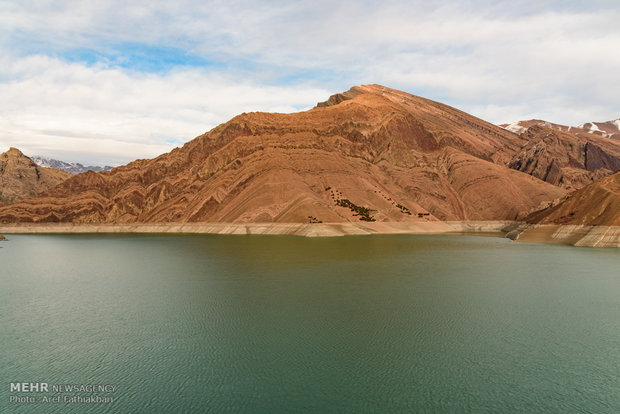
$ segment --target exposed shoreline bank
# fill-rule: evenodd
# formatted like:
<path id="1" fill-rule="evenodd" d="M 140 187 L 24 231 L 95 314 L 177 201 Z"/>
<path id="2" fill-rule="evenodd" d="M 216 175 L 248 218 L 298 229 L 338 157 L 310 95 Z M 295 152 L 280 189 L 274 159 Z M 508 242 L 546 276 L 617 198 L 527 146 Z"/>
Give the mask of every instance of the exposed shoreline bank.
<path id="1" fill-rule="evenodd" d="M 584 247 L 620 247 L 620 226 L 598 226 L 576 225 L 531 224 L 521 224 L 511 231 L 506 236 L 514 240 L 524 242 L 568 245 Z"/>
<path id="2" fill-rule="evenodd" d="M 448 221 L 444 222 L 404 222 L 326 223 L 150 223 L 112 224 L 34 223 L 0 224 L 0 234 L 77 234 L 100 233 L 163 233 L 208 234 L 235 234 L 292 235 L 306 237 L 334 237 L 350 235 L 389 234 L 464 234 L 493 233 L 505 236 L 513 240 L 526 242 L 598 247 L 620 247 L 620 226 L 533 225 L 514 221 Z"/>
<path id="3" fill-rule="evenodd" d="M 299 223 L 147 223 L 113 224 L 34 223 L 0 224 L 0 233 L 5 234 L 37 234 L 92 233 L 178 233 L 201 234 L 255 234 L 292 235 L 308 237 L 333 237 L 351 235 L 390 234 L 427 234 L 492 232 L 505 233 L 505 227 L 514 226 L 514 222 L 506 221 L 490 221 L 468 222 L 452 221 L 454 222 L 389 222 Z"/>

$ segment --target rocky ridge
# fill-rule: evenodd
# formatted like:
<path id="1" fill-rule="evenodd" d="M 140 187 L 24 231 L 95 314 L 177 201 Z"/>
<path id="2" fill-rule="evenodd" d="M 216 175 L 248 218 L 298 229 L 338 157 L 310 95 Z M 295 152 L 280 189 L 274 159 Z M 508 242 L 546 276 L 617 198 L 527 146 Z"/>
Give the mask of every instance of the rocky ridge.
<path id="1" fill-rule="evenodd" d="M 512 157 L 508 163 L 508 167 L 527 173 L 540 179 L 571 191 L 581 188 L 597 180 L 620 170 L 620 131 L 613 133 L 612 127 L 620 124 L 619 120 L 602 123 L 585 124 L 588 125 L 600 125 L 601 129 L 588 129 L 580 127 L 569 127 L 538 120 L 531 120 L 503 126 L 508 130 L 518 133 L 520 138 L 526 138 L 526 143 Z"/>
<path id="2" fill-rule="evenodd" d="M 332 97 L 312 110 L 294 114 L 244 113 L 168 153 L 151 160 L 139 160 L 107 172 L 79 174 L 39 196 L 0 208 L 0 222 L 129 223 L 185 222 L 244 223 L 270 222 L 287 223 L 385 222 L 455 220 L 511 220 L 566 195 L 566 190 L 506 166 L 527 143 L 528 139 L 443 104 L 378 85 L 364 85 Z"/>

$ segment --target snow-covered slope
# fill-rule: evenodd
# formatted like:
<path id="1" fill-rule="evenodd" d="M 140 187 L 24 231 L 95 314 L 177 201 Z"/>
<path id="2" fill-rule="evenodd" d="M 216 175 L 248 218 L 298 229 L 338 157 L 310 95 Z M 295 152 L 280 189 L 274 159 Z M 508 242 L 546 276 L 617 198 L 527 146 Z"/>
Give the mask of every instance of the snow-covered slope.
<path id="1" fill-rule="evenodd" d="M 44 167 L 57 169 L 62 170 L 68 172 L 72 174 L 77 174 L 85 172 L 90 170 L 91 171 L 98 172 L 111 170 L 114 167 L 108 166 L 85 166 L 79 163 L 69 163 L 62 161 L 46 157 L 38 156 L 33 156 L 29 158 L 31 158 L 34 162 L 40 166 Z"/>
<path id="2" fill-rule="evenodd" d="M 587 133 L 620 140 L 620 118 L 614 120 L 602 122 L 589 122 L 576 126 L 567 126 L 536 119 L 523 121 L 519 121 L 508 124 L 499 125 L 505 129 L 520 135 L 533 126 L 538 125 L 564 132 L 579 133 Z"/>

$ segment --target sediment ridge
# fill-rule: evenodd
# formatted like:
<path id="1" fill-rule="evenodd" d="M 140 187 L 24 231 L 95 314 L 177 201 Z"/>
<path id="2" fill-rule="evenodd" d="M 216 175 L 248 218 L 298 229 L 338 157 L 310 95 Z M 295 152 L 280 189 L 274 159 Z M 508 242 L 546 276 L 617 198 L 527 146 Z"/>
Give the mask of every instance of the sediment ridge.
<path id="1" fill-rule="evenodd" d="M 0 225 L 0 232 L 7 234 L 77 234 L 100 233 L 130 233 L 227 234 L 248 235 L 252 234 L 273 235 L 290 235 L 306 237 L 333 237 L 351 235 L 394 234 L 488 234 L 495 233 L 520 242 L 525 242 L 597 247 L 620 247 L 620 226 L 573 226 L 529 224 L 515 221 L 452 221 L 438 222 L 378 222 L 356 223 L 349 222 L 337 223 L 151 223 L 116 224 L 26 223 Z"/>

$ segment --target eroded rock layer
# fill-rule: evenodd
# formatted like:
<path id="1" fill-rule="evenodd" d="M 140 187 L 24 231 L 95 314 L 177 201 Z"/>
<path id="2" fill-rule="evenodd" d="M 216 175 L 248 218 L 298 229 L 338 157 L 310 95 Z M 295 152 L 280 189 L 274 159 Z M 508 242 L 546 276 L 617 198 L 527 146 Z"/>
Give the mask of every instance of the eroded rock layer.
<path id="1" fill-rule="evenodd" d="M 340 222 L 466 220 L 495 220 L 512 219 L 566 194 L 565 190 L 506 166 L 513 156 L 527 143 L 527 139 L 445 105 L 377 85 L 368 85 L 354 88 L 309 111 L 294 114 L 244 113 L 168 153 L 151 160 L 139 160 L 107 172 L 80 174 L 41 196 L 0 208 L 0 222 L 138 223 L 143 222 Z"/>
<path id="2" fill-rule="evenodd" d="M 512 168 L 527 173 L 547 182 L 564 188 L 571 191 L 581 188 L 599 179 L 620 170 L 620 133 L 613 134 L 610 127 L 620 123 L 619 120 L 603 123 L 585 124 L 589 125 L 600 125 L 606 132 L 601 129 L 586 129 L 582 126 L 578 127 L 568 127 L 543 121 L 531 120 L 503 126 L 527 140 L 525 144 L 518 152 L 514 154 L 508 165 Z"/>

